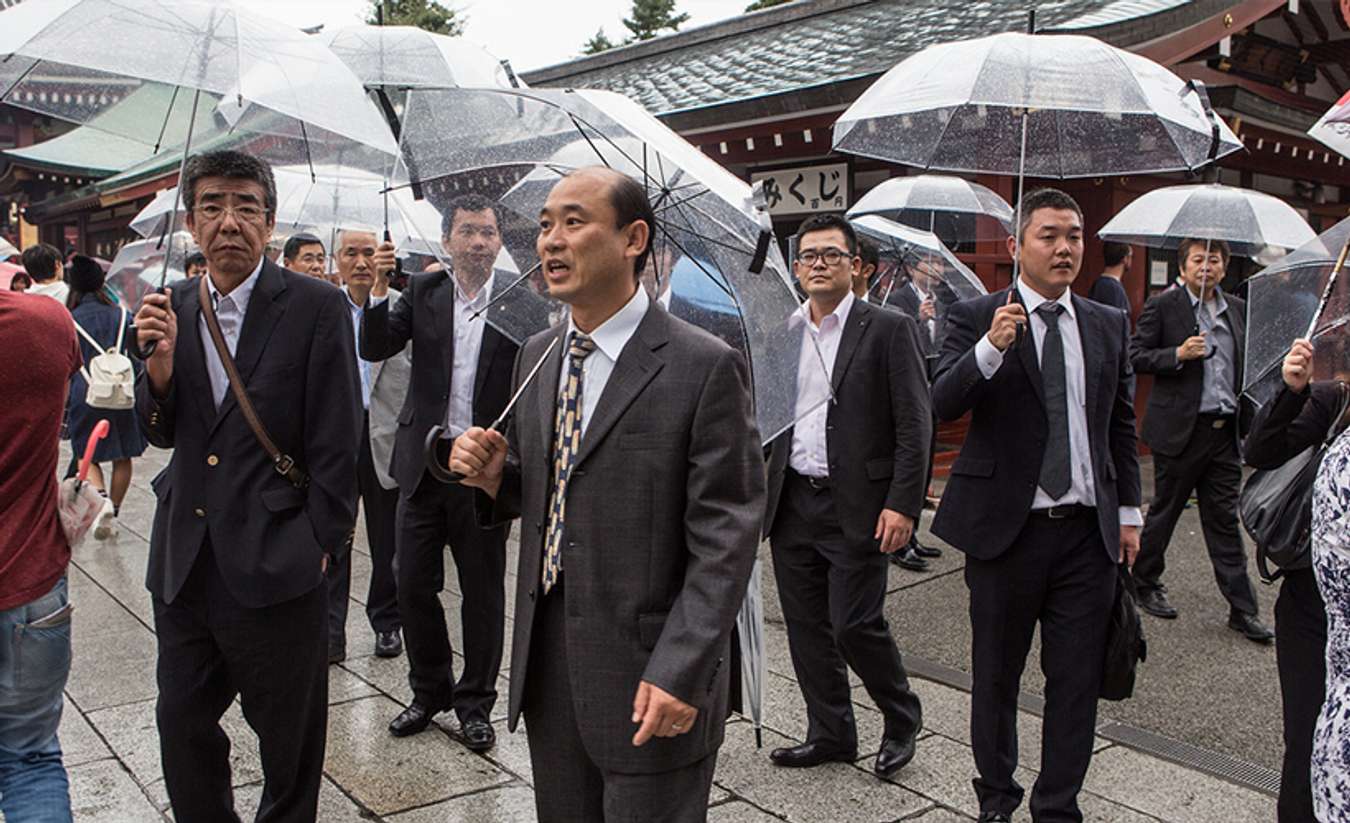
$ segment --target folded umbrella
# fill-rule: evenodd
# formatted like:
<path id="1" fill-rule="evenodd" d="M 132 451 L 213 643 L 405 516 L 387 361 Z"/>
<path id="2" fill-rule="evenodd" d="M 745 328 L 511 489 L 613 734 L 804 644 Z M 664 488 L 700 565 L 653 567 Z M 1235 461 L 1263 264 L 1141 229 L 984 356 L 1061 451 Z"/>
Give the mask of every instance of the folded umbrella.
<path id="1" fill-rule="evenodd" d="M 73 548 L 81 544 L 102 508 L 106 500 L 96 488 L 86 482 L 87 477 L 98 442 L 108 434 L 111 424 L 106 420 L 99 420 L 95 425 L 88 440 L 75 477 L 66 479 L 61 483 L 58 500 L 58 517 L 69 545 Z"/>

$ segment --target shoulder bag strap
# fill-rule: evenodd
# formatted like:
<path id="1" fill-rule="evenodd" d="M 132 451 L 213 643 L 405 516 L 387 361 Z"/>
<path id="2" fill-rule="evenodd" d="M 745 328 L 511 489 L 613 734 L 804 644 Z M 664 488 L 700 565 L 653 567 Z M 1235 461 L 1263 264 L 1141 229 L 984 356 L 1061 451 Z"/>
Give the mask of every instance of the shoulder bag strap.
<path id="1" fill-rule="evenodd" d="M 121 353 L 123 348 L 124 338 L 127 325 L 127 309 L 119 302 L 118 306 L 119 310 L 119 328 L 114 351 Z"/>
<path id="2" fill-rule="evenodd" d="M 272 461 L 275 469 L 297 488 L 304 489 L 310 480 L 291 457 L 282 453 L 268 434 L 246 392 L 233 359 L 229 352 L 215 313 L 207 286 L 207 279 L 204 275 L 199 280 L 199 303 L 216 351 L 227 375 L 232 392 L 247 423 L 258 441 Z"/>
<path id="3" fill-rule="evenodd" d="M 77 322 L 72 320 L 76 330 L 93 348 L 96 353 L 96 357 L 105 351 L 101 343 L 94 338 Z M 80 369 L 82 375 L 85 379 L 87 384 L 93 382 L 87 366 L 82 355 Z"/>

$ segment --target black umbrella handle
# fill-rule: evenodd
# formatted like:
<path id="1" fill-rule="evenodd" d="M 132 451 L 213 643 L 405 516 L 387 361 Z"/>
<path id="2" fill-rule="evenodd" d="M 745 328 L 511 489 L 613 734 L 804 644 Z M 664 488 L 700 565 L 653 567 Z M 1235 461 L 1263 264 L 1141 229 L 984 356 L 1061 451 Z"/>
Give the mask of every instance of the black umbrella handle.
<path id="1" fill-rule="evenodd" d="M 436 481 L 447 484 L 457 484 L 464 480 L 465 476 L 448 468 L 449 456 L 449 447 L 453 445 L 453 438 L 449 437 L 444 426 L 436 425 L 429 430 L 425 442 L 425 462 L 427 470 Z M 496 421 L 490 428 L 504 435 L 509 424 L 509 414 Z M 445 450 L 441 449 L 444 443 Z"/>
<path id="2" fill-rule="evenodd" d="M 147 361 L 152 357 L 157 347 L 158 341 L 154 341 L 141 346 L 133 347 L 133 351 L 140 360 Z M 169 294 L 169 290 L 166 286 L 162 286 L 149 293 Z M 131 330 L 136 332 L 136 326 L 134 322 L 131 325 Z"/>

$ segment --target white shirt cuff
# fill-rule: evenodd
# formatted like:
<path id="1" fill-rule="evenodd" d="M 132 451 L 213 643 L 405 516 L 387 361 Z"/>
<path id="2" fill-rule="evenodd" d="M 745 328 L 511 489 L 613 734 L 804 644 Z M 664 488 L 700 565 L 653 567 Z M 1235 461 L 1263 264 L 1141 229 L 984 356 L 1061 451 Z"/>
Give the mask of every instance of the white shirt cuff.
<path id="1" fill-rule="evenodd" d="M 986 380 L 992 378 L 1001 366 L 1004 358 L 1004 352 L 999 351 L 989 340 L 986 334 L 977 343 L 975 347 L 975 357 L 979 370 Z"/>
<path id="2" fill-rule="evenodd" d="M 1119 522 L 1122 527 L 1127 526 L 1141 527 L 1143 524 L 1143 518 L 1141 508 L 1136 506 L 1121 506 L 1119 509 Z"/>

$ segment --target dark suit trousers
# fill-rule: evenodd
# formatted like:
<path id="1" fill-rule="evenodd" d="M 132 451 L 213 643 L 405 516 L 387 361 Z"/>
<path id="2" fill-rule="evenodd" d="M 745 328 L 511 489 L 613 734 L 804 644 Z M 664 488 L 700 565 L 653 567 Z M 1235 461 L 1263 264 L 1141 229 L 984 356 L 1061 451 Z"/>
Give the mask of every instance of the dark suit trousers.
<path id="1" fill-rule="evenodd" d="M 158 645 L 157 680 L 158 690 L 157 717 L 164 777 L 176 820 L 194 823 L 238 823 L 233 807 L 228 739 L 218 722 L 238 694 L 246 721 L 257 735 L 265 783 L 257 823 L 311 823 L 316 819 L 326 740 L 327 676 L 325 631 L 326 591 L 322 585 L 293 600 L 262 608 L 244 608 L 230 595 L 218 570 L 208 541 L 203 547 L 181 592 L 172 604 L 152 598 Z"/>
<path id="2" fill-rule="evenodd" d="M 540 602 L 535 615 L 523 702 L 523 709 L 534 778 L 537 816 L 540 823 L 698 823 L 707 819 L 707 807 L 716 761 L 716 753 L 685 767 L 666 772 L 643 774 L 604 772 L 589 758 L 579 733 L 570 684 L 565 633 L 565 575 Z"/>
<path id="3" fill-rule="evenodd" d="M 357 465 L 358 487 L 371 556 L 372 570 L 366 602 L 366 613 L 372 629 L 377 633 L 399 630 L 400 624 L 394 566 L 396 513 L 399 494 L 398 489 L 385 489 L 380 483 L 374 466 L 369 437 L 369 418 L 367 413 L 363 426 Z M 331 564 L 326 572 L 329 591 L 329 649 L 345 649 L 345 625 L 350 602 L 351 560 L 350 551 L 341 560 Z"/>
<path id="4" fill-rule="evenodd" d="M 1021 678 L 1037 622 L 1041 628 L 1041 666 L 1046 678 L 1041 771 L 1032 792 L 1031 811 L 1036 823 L 1080 823 L 1083 818 L 1076 801 L 1090 762 L 1110 610 L 1114 601 L 1116 572 L 1103 546 L 1095 513 L 1057 521 L 1033 514 L 1009 549 L 992 560 L 966 559 L 965 577 L 969 592 L 973 640 L 971 734 L 978 775 L 974 783 L 981 810 L 1012 814 L 1023 798 L 1023 788 L 1013 779 L 1018 757 L 1016 722 Z"/>
<path id="5" fill-rule="evenodd" d="M 840 529 L 832 489 L 815 489 L 790 469 L 785 476 L 781 506 L 770 538 L 776 580 L 786 624 L 793 666 L 809 712 L 807 740 L 847 751 L 856 751 L 858 743 L 846 665 L 855 671 L 885 718 L 885 737 L 903 739 L 916 734 L 922 725 L 920 700 L 912 690 L 884 614 L 888 561 L 872 540 L 860 545 L 849 541 Z"/>
<path id="6" fill-rule="evenodd" d="M 1190 439 L 1182 453 L 1174 457 L 1154 454 L 1155 490 L 1141 535 L 1141 550 L 1133 570 L 1141 592 L 1159 588 L 1165 567 L 1165 554 L 1176 524 L 1192 491 L 1197 493 L 1203 534 L 1219 587 L 1233 610 L 1251 615 L 1257 614 L 1256 596 L 1247 572 L 1247 561 L 1238 527 L 1237 504 L 1241 479 L 1241 466 L 1231 418 L 1223 428 L 1216 429 L 1208 418 L 1197 419 Z"/>
<path id="7" fill-rule="evenodd" d="M 425 477 L 412 494 L 401 494 L 398 507 L 397 560 L 397 596 L 410 668 L 409 681 L 417 702 L 433 710 L 454 709 L 461 722 L 473 719 L 488 720 L 497 696 L 496 684 L 503 653 L 505 602 L 505 546 L 508 528 L 482 529 L 477 525 L 472 488 L 440 483 Z M 461 613 L 464 665 L 458 682 L 452 677 L 452 649 L 443 605 L 438 595 L 444 588 L 444 547 L 450 545 L 462 594 Z"/>
<path id="8" fill-rule="evenodd" d="M 1310 782 L 1310 771 L 1315 727 L 1325 696 L 1325 652 L 1327 641 L 1327 630 L 1325 606 L 1311 568 L 1286 572 L 1275 605 L 1277 667 L 1280 680 L 1283 711 L 1284 752 L 1280 792 L 1277 806 L 1279 823 L 1315 823 Z"/>

